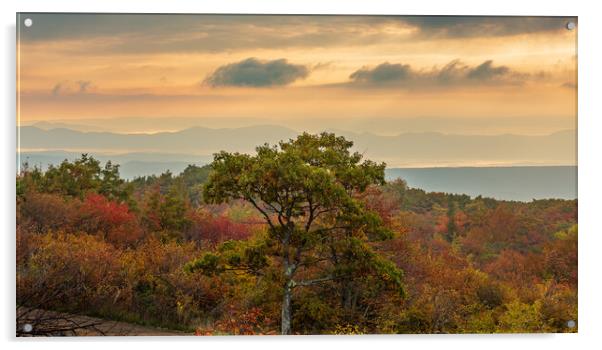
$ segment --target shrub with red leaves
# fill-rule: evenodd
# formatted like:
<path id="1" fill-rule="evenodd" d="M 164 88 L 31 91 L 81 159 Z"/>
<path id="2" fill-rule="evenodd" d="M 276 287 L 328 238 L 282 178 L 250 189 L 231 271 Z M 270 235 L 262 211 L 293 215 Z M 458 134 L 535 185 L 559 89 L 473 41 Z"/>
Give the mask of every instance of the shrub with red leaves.
<path id="1" fill-rule="evenodd" d="M 142 237 L 142 231 L 139 227 L 136 215 L 130 211 L 127 204 L 111 201 L 102 195 L 96 194 L 88 194 L 78 210 L 77 221 L 78 229 L 93 234 L 101 234 L 105 236 L 108 241 L 115 244 L 126 245 L 133 243 Z"/>

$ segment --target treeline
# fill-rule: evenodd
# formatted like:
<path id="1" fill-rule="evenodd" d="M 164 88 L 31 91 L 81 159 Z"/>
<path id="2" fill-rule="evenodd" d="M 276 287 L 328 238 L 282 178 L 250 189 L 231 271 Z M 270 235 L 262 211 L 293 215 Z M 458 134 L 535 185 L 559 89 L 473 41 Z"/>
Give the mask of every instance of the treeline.
<path id="1" fill-rule="evenodd" d="M 25 166 L 17 177 L 17 305 L 76 313 L 207 334 L 261 334 L 288 333 L 283 325 L 286 321 L 292 334 L 402 333 L 575 332 L 566 322 L 577 319 L 577 201 L 539 200 L 526 203 L 421 191 L 407 187 L 402 180 L 384 183 L 380 164 L 361 162 L 340 137 L 306 135 L 276 148 L 259 148 L 257 157 L 222 153 L 210 167 L 190 166 L 178 175 L 169 173 L 127 181 L 120 178 L 118 165 L 101 163 L 86 155 L 73 162 L 66 161 L 45 171 Z M 309 223 L 309 213 L 317 218 Z"/>

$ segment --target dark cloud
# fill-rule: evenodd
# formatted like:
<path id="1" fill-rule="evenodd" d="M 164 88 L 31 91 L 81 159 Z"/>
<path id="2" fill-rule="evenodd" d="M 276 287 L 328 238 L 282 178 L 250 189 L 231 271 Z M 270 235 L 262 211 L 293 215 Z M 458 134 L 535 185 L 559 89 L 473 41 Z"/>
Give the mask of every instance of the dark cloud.
<path id="1" fill-rule="evenodd" d="M 309 69 L 302 65 L 289 64 L 286 59 L 268 60 L 264 61 L 254 58 L 248 58 L 242 61 L 225 65 L 220 67 L 204 79 L 204 83 L 213 87 L 228 86 L 251 87 L 259 87 L 282 86 L 290 84 L 297 80 L 307 77 L 309 73 Z"/>
<path id="2" fill-rule="evenodd" d="M 97 43 L 92 47 L 86 47 L 84 53 L 107 54 L 140 54 L 160 52 L 216 52 L 264 48 L 301 47 L 316 47 L 346 45 L 353 41 L 365 45 L 381 41 L 382 34 L 373 31 L 368 34 L 368 29 L 386 22 L 384 17 L 345 16 L 271 15 L 246 15 L 130 14 L 32 14 L 22 13 L 19 18 L 32 18 L 37 25 L 21 30 L 19 39 L 23 42 L 34 42 L 70 40 L 82 40 L 91 41 L 97 38 L 111 38 Z M 75 51 L 71 46 L 64 49 L 70 52 Z"/>
<path id="3" fill-rule="evenodd" d="M 365 67 L 351 74 L 349 78 L 356 82 L 373 83 L 381 83 L 405 81 L 411 78 L 413 74 L 409 65 L 393 64 L 386 62 L 379 65 L 372 69 Z"/>
<path id="4" fill-rule="evenodd" d="M 493 67 L 493 60 L 487 60 L 481 64 L 469 70 L 466 76 L 468 79 L 485 80 L 490 80 L 507 75 L 510 70 L 507 66 L 503 66 Z"/>
<path id="5" fill-rule="evenodd" d="M 566 30 L 566 23 L 577 19 L 569 17 L 507 17 L 465 16 L 308 16 L 248 15 L 104 14 L 21 14 L 20 18 L 33 18 L 34 25 L 19 32 L 21 41 L 26 42 L 61 40 L 86 40 L 91 42 L 96 38 L 112 38 L 97 42 L 92 47 L 86 47 L 83 53 L 107 54 L 139 54 L 159 52 L 215 52 L 263 48 L 308 47 L 332 47 L 352 45 L 376 45 L 382 43 L 398 43 L 408 40 L 442 38 L 492 37 Z M 382 28 L 392 26 L 417 28 L 415 33 L 388 31 Z M 73 52 L 73 46 L 69 46 L 64 49 Z"/>
<path id="6" fill-rule="evenodd" d="M 436 72 L 436 78 L 439 82 L 444 84 L 460 80 L 468 74 L 469 67 L 461 62 L 461 61 L 456 59 L 452 61 L 447 64 L 442 68 Z"/>
<path id="7" fill-rule="evenodd" d="M 399 19 L 402 21 L 418 28 L 420 36 L 427 37 L 452 38 L 485 37 L 494 37 L 557 31 L 566 30 L 566 24 L 570 21 L 577 23 L 577 18 L 573 17 L 552 17 L 530 16 L 413 16 Z"/>
<path id="8" fill-rule="evenodd" d="M 434 68 L 430 70 L 416 70 L 407 64 L 393 64 L 386 62 L 372 68 L 364 67 L 356 71 L 349 76 L 352 84 L 367 86 L 402 86 L 410 88 L 445 86 L 458 86 L 492 84 L 521 84 L 530 76 L 516 72 L 505 66 L 495 66 L 492 60 L 488 60 L 476 66 L 471 67 L 458 60 L 453 60 L 441 68 Z"/>

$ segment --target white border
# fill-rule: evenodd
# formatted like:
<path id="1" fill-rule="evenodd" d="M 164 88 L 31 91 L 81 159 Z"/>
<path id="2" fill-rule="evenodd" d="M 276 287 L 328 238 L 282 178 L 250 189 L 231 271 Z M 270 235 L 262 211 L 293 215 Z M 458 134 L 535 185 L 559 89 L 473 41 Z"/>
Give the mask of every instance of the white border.
<path id="1" fill-rule="evenodd" d="M 0 329 L 6 348 L 23 348 L 78 349 L 82 347 L 105 350 L 109 346 L 129 347 L 134 346 L 156 349 L 164 348 L 174 338 L 115 338 L 98 341 L 91 339 L 51 339 L 43 342 L 14 340 L 14 281 L 15 271 L 14 234 L 15 216 L 14 201 L 15 147 L 16 143 L 15 132 L 15 12 L 135 12 L 158 13 L 247 13 L 348 14 L 455 15 L 546 15 L 579 16 L 579 219 L 580 233 L 579 256 L 579 335 L 509 335 L 461 336 L 433 335 L 346 337 L 296 337 L 292 338 L 268 337 L 230 337 L 175 340 L 178 348 L 223 347 L 268 349 L 304 349 L 317 346 L 357 349 L 364 348 L 374 341 L 381 346 L 401 348 L 490 349 L 526 348 L 557 349 L 590 348 L 602 345 L 599 317 L 602 294 L 599 270 L 602 253 L 602 225 L 599 214 L 602 195 L 600 190 L 602 137 L 600 97 L 601 67 L 602 58 L 600 46 L 600 8 L 595 1 L 555 0 L 532 2 L 521 0 L 502 0 L 494 2 L 461 0 L 445 1 L 424 0 L 416 1 L 372 0 L 368 1 L 348 0 L 303 0 L 297 1 L 271 0 L 244 0 L 205 2 L 199 1 L 120 0 L 84 1 L 52 0 L 3 0 L 1 6 L 2 36 L 0 97 L 2 101 L 2 164 L 6 165 L 1 173 L 2 195 L 0 218 L 4 228 L 1 232 L 3 241 L 1 258 L 2 264 Z"/>

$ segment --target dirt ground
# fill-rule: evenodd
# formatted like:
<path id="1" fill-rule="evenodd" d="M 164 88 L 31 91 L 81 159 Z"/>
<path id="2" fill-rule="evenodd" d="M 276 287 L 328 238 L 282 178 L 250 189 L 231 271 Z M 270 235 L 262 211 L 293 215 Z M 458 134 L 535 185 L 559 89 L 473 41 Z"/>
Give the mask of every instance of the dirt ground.
<path id="1" fill-rule="evenodd" d="M 123 322 L 106 320 L 98 318 L 86 316 L 69 314 L 45 310 L 19 308 L 17 311 L 17 325 L 16 336 L 21 337 L 50 336 L 184 336 L 193 335 L 193 333 L 189 333 L 165 329 L 149 327 Z"/>

